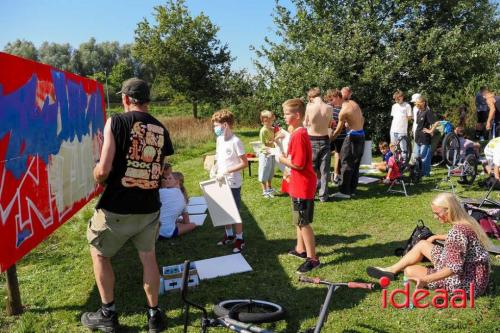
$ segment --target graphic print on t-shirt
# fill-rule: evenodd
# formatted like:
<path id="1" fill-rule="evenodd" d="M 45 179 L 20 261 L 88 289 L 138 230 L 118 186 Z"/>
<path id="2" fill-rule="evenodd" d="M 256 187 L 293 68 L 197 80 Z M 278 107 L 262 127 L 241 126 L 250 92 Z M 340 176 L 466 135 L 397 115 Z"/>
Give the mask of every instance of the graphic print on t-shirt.
<path id="1" fill-rule="evenodd" d="M 130 147 L 126 157 L 127 167 L 124 177 L 122 179 L 122 185 L 125 187 L 138 187 L 142 189 L 153 189 L 159 187 L 159 181 L 161 174 L 161 154 L 164 143 L 164 129 L 160 126 L 152 124 L 145 124 L 139 121 L 132 126 L 130 134 Z"/>

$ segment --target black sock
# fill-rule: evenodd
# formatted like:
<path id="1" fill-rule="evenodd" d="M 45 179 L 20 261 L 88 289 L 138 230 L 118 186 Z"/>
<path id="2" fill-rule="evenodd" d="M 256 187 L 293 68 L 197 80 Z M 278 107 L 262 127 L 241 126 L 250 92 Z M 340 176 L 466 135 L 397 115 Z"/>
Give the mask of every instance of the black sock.
<path id="1" fill-rule="evenodd" d="M 105 317 L 109 317 L 113 315 L 116 311 L 115 302 L 113 301 L 111 302 L 106 304 L 102 303 L 101 308 L 101 310 L 103 314 Z"/>
<path id="2" fill-rule="evenodd" d="M 148 312 L 150 316 L 151 317 L 155 316 L 157 312 L 158 311 L 159 311 L 158 305 L 157 305 L 153 307 L 148 306 L 147 309 L 148 307 Z"/>

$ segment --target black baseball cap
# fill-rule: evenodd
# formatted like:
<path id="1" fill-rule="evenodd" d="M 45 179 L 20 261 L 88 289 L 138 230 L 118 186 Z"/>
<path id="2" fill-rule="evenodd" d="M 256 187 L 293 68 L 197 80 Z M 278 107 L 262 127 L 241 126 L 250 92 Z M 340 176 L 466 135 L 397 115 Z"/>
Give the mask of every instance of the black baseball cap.
<path id="1" fill-rule="evenodd" d="M 122 87 L 118 94 L 124 94 L 137 100 L 143 103 L 150 101 L 150 90 L 147 82 L 141 79 L 137 78 L 132 78 L 123 82 Z"/>

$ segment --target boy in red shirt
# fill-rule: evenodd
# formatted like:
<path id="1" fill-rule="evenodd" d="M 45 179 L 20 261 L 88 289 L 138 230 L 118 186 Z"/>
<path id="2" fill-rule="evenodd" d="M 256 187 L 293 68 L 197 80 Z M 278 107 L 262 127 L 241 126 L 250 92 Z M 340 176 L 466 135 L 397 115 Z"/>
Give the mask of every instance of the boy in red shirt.
<path id="1" fill-rule="evenodd" d="M 309 272 L 320 265 L 320 261 L 316 255 L 315 242 L 315 237 L 312 228 L 310 224 L 313 222 L 314 200 L 316 189 L 316 175 L 312 163 L 312 150 L 311 143 L 306 130 L 302 125 L 305 113 L 305 106 L 302 100 L 297 98 L 288 100 L 283 103 L 284 119 L 290 130 L 291 136 L 288 147 L 288 156 L 280 155 L 279 162 L 290 168 L 290 180 L 288 186 L 288 191 L 292 201 L 292 221 L 296 225 L 297 239 L 297 243 L 294 249 L 289 250 L 289 254 L 306 260 L 299 267 L 296 272 L 300 274 Z"/>

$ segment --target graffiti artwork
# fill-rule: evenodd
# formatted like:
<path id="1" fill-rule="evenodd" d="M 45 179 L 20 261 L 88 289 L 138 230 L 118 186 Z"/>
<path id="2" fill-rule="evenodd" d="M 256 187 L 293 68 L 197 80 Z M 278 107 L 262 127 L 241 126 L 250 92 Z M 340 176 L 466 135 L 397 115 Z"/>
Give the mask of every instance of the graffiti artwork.
<path id="1" fill-rule="evenodd" d="M 65 222 L 99 192 L 98 188 L 93 179 L 92 170 L 98 158 L 102 144 L 102 133 L 106 116 L 102 85 L 96 81 L 58 70 L 50 66 L 17 57 L 0 52 L 0 271 L 5 271 Z"/>

